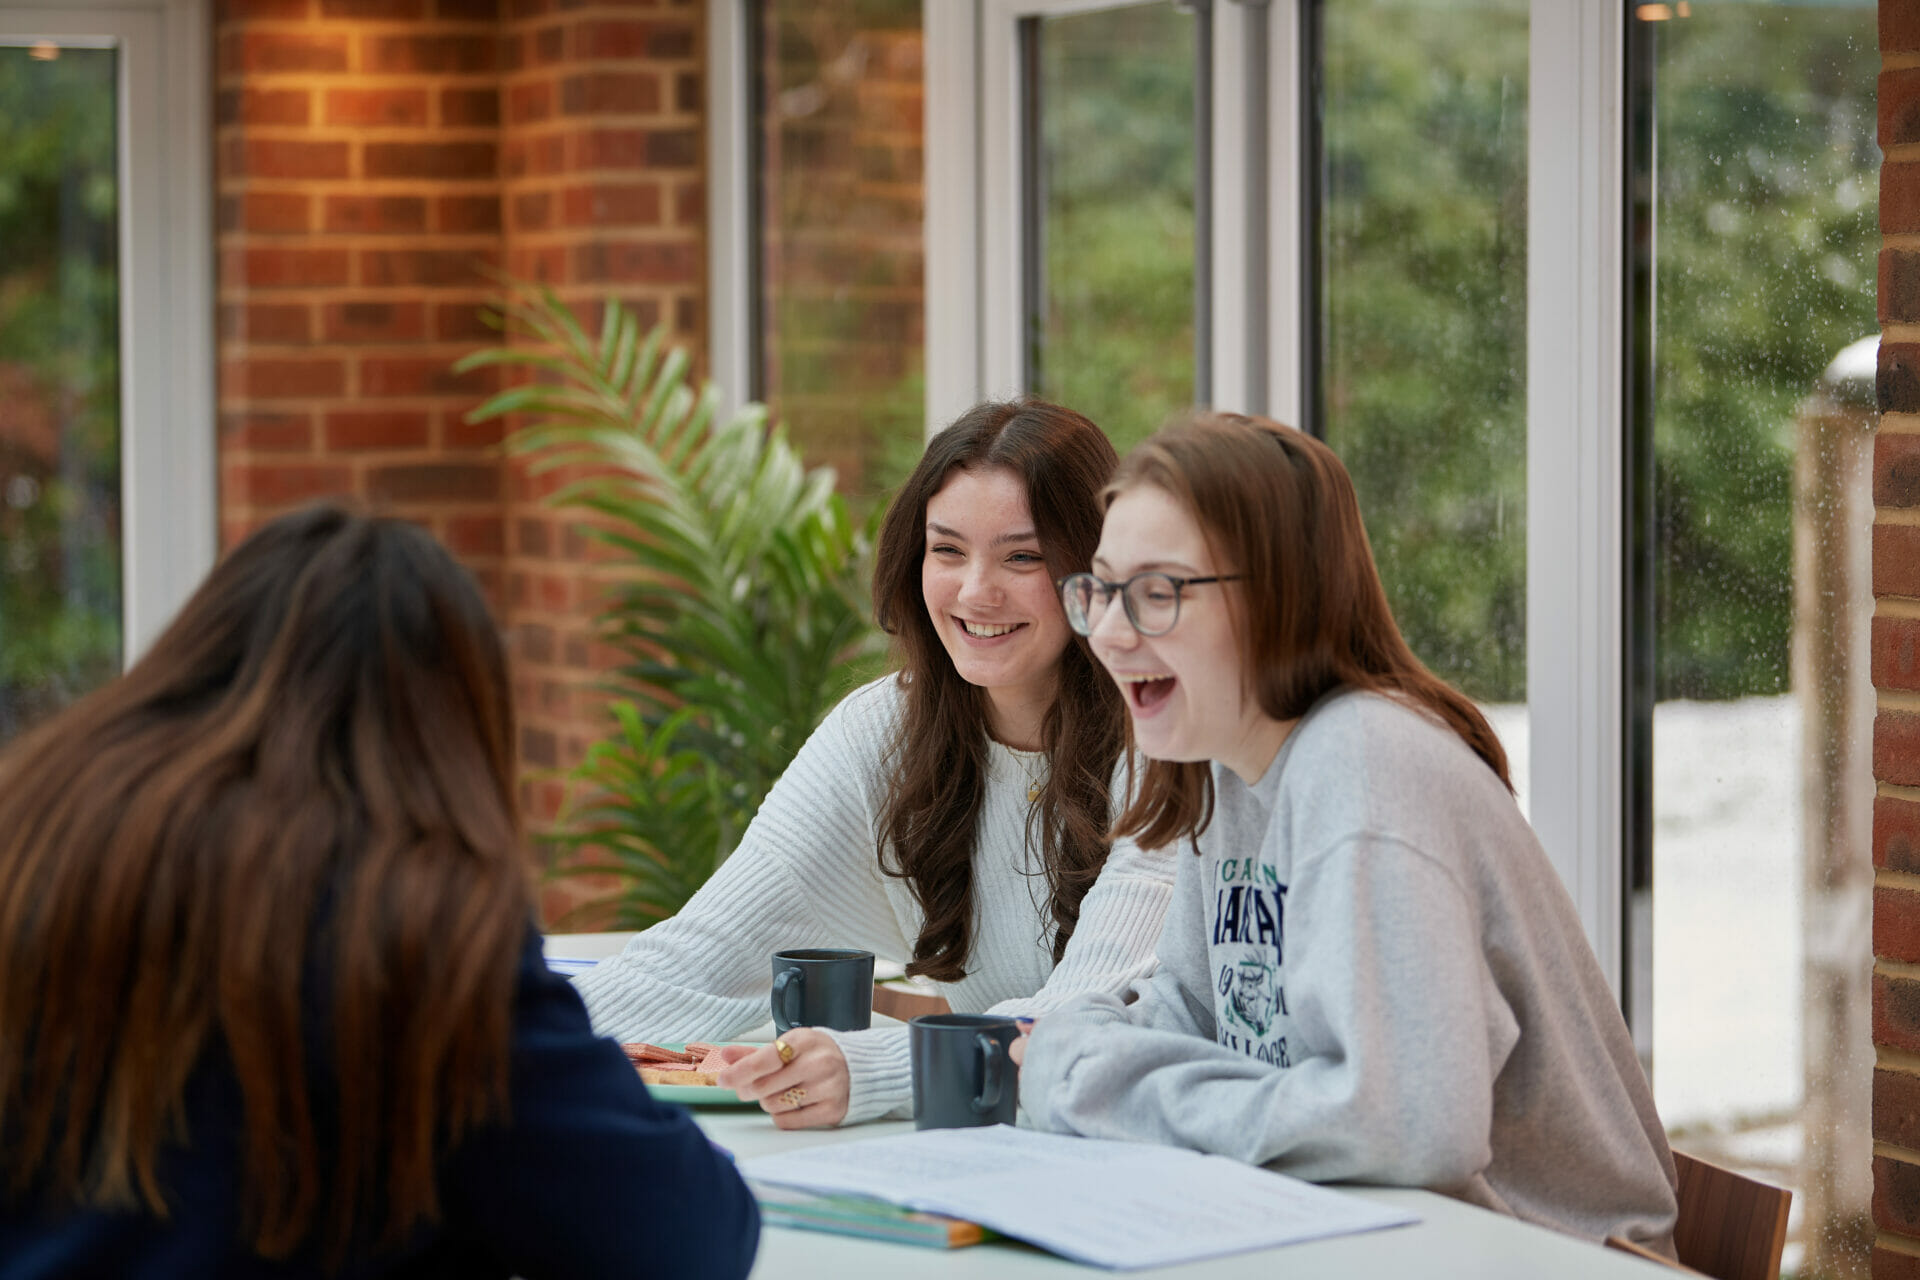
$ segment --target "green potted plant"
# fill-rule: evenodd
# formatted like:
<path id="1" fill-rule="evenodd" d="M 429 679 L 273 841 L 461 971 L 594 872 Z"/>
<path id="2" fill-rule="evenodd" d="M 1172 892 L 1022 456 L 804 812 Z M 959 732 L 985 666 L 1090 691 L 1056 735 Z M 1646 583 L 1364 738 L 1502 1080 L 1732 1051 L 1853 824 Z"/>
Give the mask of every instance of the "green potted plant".
<path id="1" fill-rule="evenodd" d="M 732 850 L 766 793 L 828 708 L 879 664 L 877 634 L 867 616 L 866 587 L 873 525 L 853 522 L 828 467 L 808 468 L 760 404 L 723 415 L 717 387 L 689 385 L 687 353 L 667 346 L 662 329 L 644 333 L 629 310 L 607 302 L 596 337 L 552 293 L 515 286 L 500 307 L 503 326 L 527 341 L 474 352 L 456 366 L 523 365 L 534 378 L 495 394 L 469 416 L 473 422 L 515 413 L 530 421 L 505 442 L 536 474 L 566 467 L 581 473 L 546 500 L 581 515 L 580 531 L 614 550 L 620 577 L 597 615 L 601 635 L 625 657 L 605 678 L 614 725 L 567 774 L 568 801 L 549 840 L 560 850 L 552 873 L 611 875 L 621 883 L 613 896 L 580 907 L 618 929 L 642 929 L 674 913 Z"/>

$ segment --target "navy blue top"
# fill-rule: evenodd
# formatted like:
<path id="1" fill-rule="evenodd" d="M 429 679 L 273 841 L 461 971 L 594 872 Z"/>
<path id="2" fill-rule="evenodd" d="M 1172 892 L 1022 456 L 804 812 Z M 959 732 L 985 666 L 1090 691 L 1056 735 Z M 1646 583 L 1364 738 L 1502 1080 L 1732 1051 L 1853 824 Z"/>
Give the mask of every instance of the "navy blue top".
<path id="1" fill-rule="evenodd" d="M 194 1280 L 393 1277 L 548 1278 L 682 1275 L 727 1280 L 748 1274 L 760 1227 L 756 1204 L 727 1157 L 709 1142 L 684 1109 L 653 1100 L 616 1044 L 593 1035 L 584 1007 L 569 982 L 547 969 L 535 934 L 521 956 L 511 1037 L 510 1118 L 471 1135 L 443 1160 L 440 1176 L 441 1217 L 396 1249 L 355 1248 L 337 1272 L 325 1269 L 317 1245 L 282 1261 L 261 1260 L 241 1237 L 242 1113 L 237 1079 L 213 1054 L 188 1085 L 187 1113 L 192 1145 L 166 1149 L 159 1168 L 172 1216 L 166 1223 L 146 1213 L 44 1208 L 0 1202 L 0 1280 L 109 1276 L 140 1280 Z"/>

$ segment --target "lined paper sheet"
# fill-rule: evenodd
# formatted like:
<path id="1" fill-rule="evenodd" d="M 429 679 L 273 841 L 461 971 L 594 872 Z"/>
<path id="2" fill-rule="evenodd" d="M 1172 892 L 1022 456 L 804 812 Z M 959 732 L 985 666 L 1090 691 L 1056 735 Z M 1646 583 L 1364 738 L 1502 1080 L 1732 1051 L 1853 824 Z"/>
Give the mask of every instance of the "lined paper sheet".
<path id="1" fill-rule="evenodd" d="M 934 1130 L 802 1149 L 743 1161 L 741 1173 L 753 1180 L 823 1192 L 873 1196 L 915 1209 L 968 1219 L 1068 1258 L 1116 1270 L 1162 1266 L 1417 1222 L 1417 1215 L 1217 1156 L 1172 1148 L 1074 1138 L 998 1126 L 986 1128 Z"/>

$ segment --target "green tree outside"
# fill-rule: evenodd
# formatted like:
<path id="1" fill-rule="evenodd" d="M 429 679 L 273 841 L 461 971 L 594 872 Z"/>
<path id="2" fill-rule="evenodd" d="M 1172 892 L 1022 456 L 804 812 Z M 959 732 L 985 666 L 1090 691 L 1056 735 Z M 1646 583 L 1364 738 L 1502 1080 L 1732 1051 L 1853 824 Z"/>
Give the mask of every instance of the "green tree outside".
<path id="1" fill-rule="evenodd" d="M 115 53 L 111 50 L 65 49 L 47 61 L 22 48 L 0 48 L 0 742 L 116 673 L 120 659 L 119 395 Z"/>
<path id="2" fill-rule="evenodd" d="M 1521 701 L 1525 698 L 1527 5 L 1523 0 L 1441 7 L 1357 0 L 1326 5 L 1322 319 L 1324 433 L 1352 473 L 1375 553 L 1398 621 L 1414 649 L 1435 670 L 1480 700 Z"/>
<path id="3" fill-rule="evenodd" d="M 1877 169 L 1875 84 L 1879 65 L 1874 9 L 1870 4 L 1697 6 L 1693 18 L 1662 24 L 1654 33 L 1658 64 L 1655 366 L 1656 698 L 1712 699 L 1787 692 L 1792 611 L 1792 472 L 1795 411 L 1833 357 L 1847 344 L 1876 330 Z"/>
<path id="4" fill-rule="evenodd" d="M 1352 471 L 1390 597 L 1409 642 L 1431 666 L 1481 700 L 1525 699 L 1525 380 L 1527 5 L 1516 0 L 1440 6 L 1371 0 L 1335 0 L 1326 6 L 1325 433 Z M 1659 28 L 1655 391 L 1656 697 L 1720 699 L 1786 691 L 1792 600 L 1792 425 L 1796 407 L 1840 348 L 1874 330 L 1876 29 L 1871 5 L 1705 5 Z"/>
<path id="5" fill-rule="evenodd" d="M 1162 3 L 1043 19 L 1040 23 L 1040 134 L 1045 156 L 1044 314 L 1037 334 L 1038 393 L 1078 410 L 1102 427 L 1122 453 L 1195 400 L 1195 73 L 1197 32 L 1194 14 Z"/>

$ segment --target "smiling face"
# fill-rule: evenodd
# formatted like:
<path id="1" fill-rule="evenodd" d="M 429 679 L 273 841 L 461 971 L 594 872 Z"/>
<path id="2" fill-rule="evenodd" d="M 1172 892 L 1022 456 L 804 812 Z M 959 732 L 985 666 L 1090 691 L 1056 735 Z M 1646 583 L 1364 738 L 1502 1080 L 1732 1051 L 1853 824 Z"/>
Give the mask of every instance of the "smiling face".
<path id="1" fill-rule="evenodd" d="M 1182 588 L 1177 624 L 1163 636 L 1143 637 L 1134 630 L 1117 598 L 1100 618 L 1090 638 L 1091 648 L 1125 693 L 1138 748 L 1152 759 L 1181 762 L 1219 760 L 1248 782 L 1256 781 L 1272 760 L 1291 725 L 1268 717 L 1249 695 L 1232 614 L 1241 598 L 1241 583 L 1213 583 Z M 1231 574 L 1236 568 L 1217 563 L 1195 518 L 1164 489 L 1144 483 L 1121 491 L 1108 508 L 1092 571 L 1102 579 L 1118 582 L 1150 569 L 1183 578 Z"/>
<path id="2" fill-rule="evenodd" d="M 928 614 L 959 676 L 988 692 L 994 737 L 1017 748 L 1038 748 L 1041 724 L 1055 694 L 1059 661 L 1071 634 L 1040 547 L 1022 478 L 1009 468 L 953 471 L 927 504 L 922 590 Z"/>

